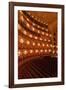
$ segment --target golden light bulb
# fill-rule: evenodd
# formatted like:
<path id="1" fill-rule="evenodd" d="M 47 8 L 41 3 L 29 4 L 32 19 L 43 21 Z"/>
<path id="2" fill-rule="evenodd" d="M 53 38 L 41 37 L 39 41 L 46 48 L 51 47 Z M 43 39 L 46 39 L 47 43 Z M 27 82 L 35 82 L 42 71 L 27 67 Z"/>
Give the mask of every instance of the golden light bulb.
<path id="1" fill-rule="evenodd" d="M 50 44 L 50 47 L 52 47 L 52 44 Z"/>
<path id="2" fill-rule="evenodd" d="M 45 52 L 47 52 L 47 49 L 45 49 Z"/>
<path id="3" fill-rule="evenodd" d="M 35 50 L 36 53 L 38 53 L 38 50 Z"/>
<path id="4" fill-rule="evenodd" d="M 27 27 L 29 27 L 30 26 L 27 22 Z"/>
<path id="5" fill-rule="evenodd" d="M 42 44 L 43 47 L 46 45 Z"/>
<path id="6" fill-rule="evenodd" d="M 33 53 L 33 50 L 30 50 L 30 53 Z"/>
<path id="7" fill-rule="evenodd" d="M 18 52 L 18 56 L 22 55 L 21 54 L 20 49 Z"/>
<path id="8" fill-rule="evenodd" d="M 28 21 L 29 21 L 28 17 L 27 20 Z"/>
<path id="9" fill-rule="evenodd" d="M 32 27 L 32 31 L 35 31 L 34 27 L 33 29 Z"/>
<path id="10" fill-rule="evenodd" d="M 30 34 L 29 37 L 32 38 L 32 34 Z"/>
<path id="11" fill-rule="evenodd" d="M 33 41 L 33 46 L 35 46 L 35 43 Z"/>
<path id="12" fill-rule="evenodd" d="M 22 32 L 26 35 L 28 33 L 25 31 Z"/>
<path id="13" fill-rule="evenodd" d="M 41 52 L 43 52 L 42 48 L 40 51 Z"/>
<path id="14" fill-rule="evenodd" d="M 37 39 L 39 38 L 35 36 L 35 39 Z"/>
<path id="15" fill-rule="evenodd" d="M 23 16 L 22 15 L 20 18 L 23 22 L 24 20 Z"/>
<path id="16" fill-rule="evenodd" d="M 51 49 L 49 49 L 49 52 L 51 52 Z"/>
<path id="17" fill-rule="evenodd" d="M 25 56 L 27 54 L 27 50 L 24 50 L 23 54 L 24 52 Z"/>
<path id="18" fill-rule="evenodd" d="M 30 43 L 30 41 L 25 42 L 29 45 Z"/>
<path id="19" fill-rule="evenodd" d="M 35 23 L 32 24 L 35 25 Z"/>
<path id="20" fill-rule="evenodd" d="M 21 30 L 21 27 L 19 23 L 18 25 L 18 29 Z"/>
<path id="21" fill-rule="evenodd" d="M 44 41 L 47 41 L 45 38 Z"/>
<path id="22" fill-rule="evenodd" d="M 49 46 L 47 43 L 47 48 Z"/>
<path id="23" fill-rule="evenodd" d="M 50 38 L 52 36 L 50 33 Z"/>
<path id="24" fill-rule="evenodd" d="M 48 36 L 48 33 L 46 33 L 46 36 Z"/>
<path id="25" fill-rule="evenodd" d="M 50 42 L 50 40 L 47 41 Z"/>
<path id="26" fill-rule="evenodd" d="M 24 39 L 20 39 L 20 43 L 24 43 Z"/>
<path id="27" fill-rule="evenodd" d="M 38 27 L 39 28 L 40 28 L 39 24 Z"/>
<path id="28" fill-rule="evenodd" d="M 42 38 L 39 39 L 42 40 Z"/>
<path id="29" fill-rule="evenodd" d="M 40 46 L 40 43 L 36 44 L 39 46 Z"/>
<path id="30" fill-rule="evenodd" d="M 39 33 L 40 33 L 39 29 L 38 32 Z"/>
<path id="31" fill-rule="evenodd" d="M 44 35 L 44 32 L 42 32 L 42 35 Z"/>

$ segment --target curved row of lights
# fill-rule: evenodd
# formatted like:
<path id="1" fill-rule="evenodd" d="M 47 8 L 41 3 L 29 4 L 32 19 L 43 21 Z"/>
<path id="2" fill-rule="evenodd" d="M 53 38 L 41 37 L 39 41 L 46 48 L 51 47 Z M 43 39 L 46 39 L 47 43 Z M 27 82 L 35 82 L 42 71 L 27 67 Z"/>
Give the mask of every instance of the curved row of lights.
<path id="1" fill-rule="evenodd" d="M 39 46 L 43 46 L 44 48 L 44 46 L 49 47 L 54 47 L 52 48 L 56 47 L 57 49 L 57 46 L 51 44 L 47 44 L 43 43 L 42 44 L 38 42 L 39 43 L 32 42 L 34 43 L 32 43 L 28 40 L 26 41 L 25 42 L 23 38 L 22 38 L 19 40 L 21 44 L 26 43 L 27 45 L 31 45 L 32 44 L 33 46 L 37 46 L 35 45 Z"/>
<path id="2" fill-rule="evenodd" d="M 28 22 L 32 23 L 32 25 L 36 27 L 36 25 L 38 29 L 42 29 L 43 30 L 48 31 L 48 29 L 44 27 L 42 27 L 39 25 L 38 25 L 31 21 L 26 17 L 25 16 L 22 11 L 20 11 L 21 15 L 21 20 L 24 21 L 24 16 Z M 46 25 L 48 25 L 47 23 Z M 21 12 L 22 12 L 22 13 L 21 14 Z M 44 24 L 45 24 L 45 23 L 44 22 Z"/>
<path id="3" fill-rule="evenodd" d="M 45 41 L 51 42 L 50 41 L 52 40 L 44 38 L 36 36 L 34 36 L 28 32 L 28 34 L 26 30 L 22 30 L 21 32 L 25 35 L 26 35 L 30 38 L 32 38 L 36 40 Z M 46 35 L 48 38 L 48 33 Z M 19 27 L 18 27 L 19 29 L 21 28 Z M 51 38 L 51 33 L 50 36 Z M 42 34 L 44 34 L 43 32 Z"/>
<path id="4" fill-rule="evenodd" d="M 36 54 L 40 55 L 39 54 L 47 53 L 47 54 L 49 53 L 52 54 L 50 53 L 55 54 L 58 52 L 54 50 L 53 51 L 50 49 L 44 49 L 46 50 L 42 49 L 38 50 L 39 49 L 34 50 L 30 49 L 31 50 L 25 50 L 27 49 L 23 50 L 22 53 L 19 49 L 18 54 L 18 56 L 27 55 L 34 54 L 32 55 Z"/>
<path id="5" fill-rule="evenodd" d="M 31 38 L 36 39 L 34 40 L 46 41 L 50 42 L 50 39 L 47 40 L 46 38 L 44 39 L 41 37 L 35 36 L 35 37 L 31 34 L 27 34 L 27 33 L 24 29 L 23 34 L 26 35 Z"/>
<path id="6" fill-rule="evenodd" d="M 27 22 L 29 22 L 32 26 L 36 28 L 37 27 L 39 29 L 43 30 L 44 32 L 44 30 L 48 31 L 48 29 L 40 26 L 41 25 L 38 25 L 29 20 L 28 18 L 24 16 L 25 17 Z"/>
<path id="7" fill-rule="evenodd" d="M 47 21 L 46 23 L 42 21 L 38 18 L 34 16 L 29 12 L 27 12 L 32 18 L 45 25 L 48 26 L 48 25 Z"/>
<path id="8" fill-rule="evenodd" d="M 39 30 L 36 31 L 34 27 L 32 27 L 32 31 L 35 31 L 39 34 L 43 35 L 44 37 L 44 35 L 48 37 L 48 36 L 51 37 L 52 37 L 52 35 L 45 32 L 43 32 Z M 26 36 L 27 34 L 26 30 L 25 29 L 23 32 Z M 22 28 L 18 23 L 18 29 L 22 29 Z M 26 24 L 29 28 L 30 27 L 28 23 Z M 31 33 L 30 36 L 32 37 Z"/>

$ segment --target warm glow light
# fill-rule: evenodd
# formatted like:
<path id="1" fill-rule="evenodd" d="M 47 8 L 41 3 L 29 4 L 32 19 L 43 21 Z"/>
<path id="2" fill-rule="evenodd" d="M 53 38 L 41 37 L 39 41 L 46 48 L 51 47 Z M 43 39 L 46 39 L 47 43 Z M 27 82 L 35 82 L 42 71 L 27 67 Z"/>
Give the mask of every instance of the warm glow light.
<path id="1" fill-rule="evenodd" d="M 50 33 L 50 38 L 52 36 Z"/>
<path id="2" fill-rule="evenodd" d="M 27 22 L 27 27 L 29 27 L 29 24 Z"/>
<path id="3" fill-rule="evenodd" d="M 49 46 L 47 43 L 47 48 Z"/>
<path id="4" fill-rule="evenodd" d="M 20 43 L 24 43 L 24 40 L 22 39 L 20 39 Z"/>
<path id="5" fill-rule="evenodd" d="M 30 43 L 30 41 L 25 42 L 29 45 Z"/>
<path id="6" fill-rule="evenodd" d="M 32 34 L 30 34 L 29 37 L 32 38 Z"/>
<path id="7" fill-rule="evenodd" d="M 46 33 L 46 36 L 48 36 L 48 33 Z"/>
<path id="8" fill-rule="evenodd" d="M 42 32 L 42 35 L 44 35 L 44 32 Z"/>
<path id="9" fill-rule="evenodd" d="M 40 33 L 39 29 L 38 32 L 39 33 Z"/>
<path id="10" fill-rule="evenodd" d="M 53 55 L 55 53 L 54 49 L 53 51 Z"/>
<path id="11" fill-rule="evenodd" d="M 47 41 L 50 42 L 50 40 Z"/>
<path id="12" fill-rule="evenodd" d="M 35 43 L 33 41 L 33 46 L 35 46 Z"/>
<path id="13" fill-rule="evenodd" d="M 36 23 L 33 23 L 33 27 L 35 24 Z"/>
<path id="14" fill-rule="evenodd" d="M 44 30 L 44 28 L 41 29 Z"/>
<path id="15" fill-rule="evenodd" d="M 25 56 L 27 54 L 27 50 L 24 50 L 23 54 L 24 52 Z"/>
<path id="16" fill-rule="evenodd" d="M 39 28 L 40 28 L 39 24 L 38 27 Z"/>
<path id="17" fill-rule="evenodd" d="M 50 47 L 52 47 L 52 44 L 50 44 Z"/>
<path id="18" fill-rule="evenodd" d="M 40 51 L 41 52 L 43 52 L 42 48 Z"/>
<path id="19" fill-rule="evenodd" d="M 18 25 L 18 29 L 21 30 L 21 27 L 19 23 Z"/>
<path id="20" fill-rule="evenodd" d="M 19 52 L 18 50 L 18 56 L 22 55 L 21 54 L 20 50 Z"/>
<path id="21" fill-rule="evenodd" d="M 39 39 L 42 40 L 42 38 Z"/>
<path id="22" fill-rule="evenodd" d="M 45 49 L 45 52 L 47 52 L 47 49 Z"/>
<path id="23" fill-rule="evenodd" d="M 27 20 L 28 21 L 29 21 L 28 17 Z"/>
<path id="24" fill-rule="evenodd" d="M 33 50 L 30 50 L 30 53 L 33 53 Z"/>
<path id="25" fill-rule="evenodd" d="M 23 16 L 22 15 L 20 18 L 23 22 L 24 20 Z"/>
<path id="26" fill-rule="evenodd" d="M 36 53 L 38 53 L 38 50 L 35 50 Z"/>
<path id="27" fill-rule="evenodd" d="M 37 39 L 39 38 L 35 36 L 35 39 Z"/>
<path id="28" fill-rule="evenodd" d="M 19 12 L 22 14 L 22 13 L 21 9 Z"/>
<path id="29" fill-rule="evenodd" d="M 40 43 L 38 43 L 38 46 L 40 46 Z"/>
<path id="30" fill-rule="evenodd" d="M 22 32 L 26 35 L 28 33 L 25 31 Z"/>
<path id="31" fill-rule="evenodd" d="M 43 47 L 46 45 L 42 44 Z"/>
<path id="32" fill-rule="evenodd" d="M 32 31 L 35 31 L 34 27 L 33 29 L 32 27 Z"/>
<path id="33" fill-rule="evenodd" d="M 51 49 L 49 49 L 49 52 L 51 52 Z"/>
<path id="34" fill-rule="evenodd" d="M 45 38 L 44 41 L 47 41 Z"/>

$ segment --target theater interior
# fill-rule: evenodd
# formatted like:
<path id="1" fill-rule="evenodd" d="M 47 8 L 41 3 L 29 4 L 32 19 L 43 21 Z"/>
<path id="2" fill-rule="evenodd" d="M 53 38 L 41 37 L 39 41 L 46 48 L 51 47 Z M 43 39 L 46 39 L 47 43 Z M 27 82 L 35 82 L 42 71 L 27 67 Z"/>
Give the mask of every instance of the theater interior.
<path id="1" fill-rule="evenodd" d="M 57 77 L 57 63 L 58 63 L 57 58 L 58 54 L 57 56 L 58 49 L 57 40 L 57 13 L 55 12 L 49 12 L 33 11 L 26 11 L 18 10 L 18 79 L 22 79 L 37 78 L 42 78 Z"/>

